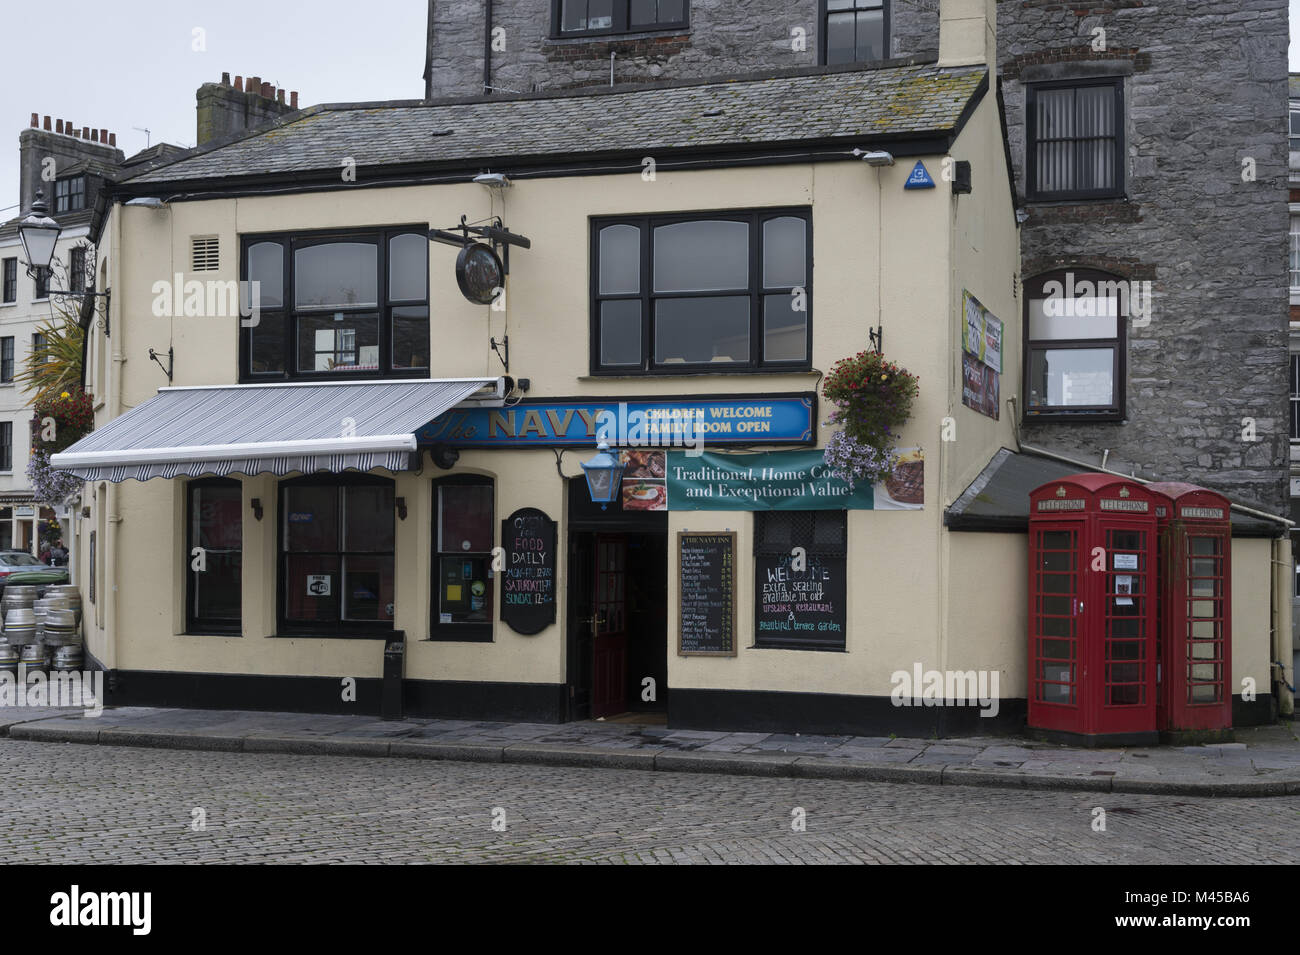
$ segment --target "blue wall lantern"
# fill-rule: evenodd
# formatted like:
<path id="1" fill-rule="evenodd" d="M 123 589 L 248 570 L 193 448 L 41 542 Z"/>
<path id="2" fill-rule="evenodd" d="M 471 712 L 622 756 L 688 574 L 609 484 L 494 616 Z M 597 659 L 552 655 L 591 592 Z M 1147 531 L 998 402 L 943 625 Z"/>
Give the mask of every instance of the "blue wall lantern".
<path id="1" fill-rule="evenodd" d="M 607 505 L 617 499 L 621 488 L 621 479 L 627 465 L 619 462 L 617 455 L 610 452 L 606 441 L 601 441 L 598 446 L 598 452 L 592 459 L 581 464 L 586 477 L 592 502 L 601 504 L 602 511 L 607 509 Z"/>

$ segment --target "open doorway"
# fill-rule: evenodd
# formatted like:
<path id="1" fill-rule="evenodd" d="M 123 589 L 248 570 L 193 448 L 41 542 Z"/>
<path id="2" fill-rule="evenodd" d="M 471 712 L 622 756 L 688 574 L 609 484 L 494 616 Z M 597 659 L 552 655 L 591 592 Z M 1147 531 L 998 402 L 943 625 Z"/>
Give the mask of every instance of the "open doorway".
<path id="1" fill-rule="evenodd" d="M 615 503 L 605 512 L 589 500 L 585 480 L 570 483 L 567 632 L 569 703 L 569 720 L 581 720 L 667 712 L 667 576 L 668 554 L 667 514 L 662 512 L 622 512 Z"/>

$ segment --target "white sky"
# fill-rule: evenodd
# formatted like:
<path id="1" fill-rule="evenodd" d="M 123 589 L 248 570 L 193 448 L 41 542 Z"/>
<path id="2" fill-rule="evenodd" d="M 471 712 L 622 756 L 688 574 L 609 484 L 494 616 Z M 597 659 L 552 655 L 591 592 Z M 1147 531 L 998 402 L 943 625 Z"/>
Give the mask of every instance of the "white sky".
<path id="1" fill-rule="evenodd" d="M 426 0 L 96 0 L 17 0 L 6 4 L 7 76 L 0 102 L 0 127 L 8 138 L 8 147 L 0 150 L 0 222 L 15 215 L 18 192 L 18 132 L 28 126 L 31 112 L 117 133 L 117 145 L 129 155 L 146 146 L 146 135 L 132 127 L 149 128 L 153 144 L 164 141 L 192 147 L 195 139 L 195 92 L 202 83 L 219 81 L 221 74 L 254 75 L 300 93 L 300 104 L 421 98 Z M 1290 70 L 1300 72 L 1300 47 L 1291 42 Z M 193 50 L 195 27 L 204 30 L 206 51 Z M 1300 0 L 1290 0 L 1291 23 L 1300 22 Z"/>
<path id="2" fill-rule="evenodd" d="M 426 0 L 117 0 L 16 0 L 3 3 L 7 79 L 0 89 L 0 222 L 17 214 L 18 186 L 18 133 L 28 126 L 33 112 L 116 133 L 118 147 L 129 155 L 146 146 L 146 135 L 132 127 L 149 128 L 152 143 L 166 141 L 189 147 L 195 144 L 195 92 L 203 82 L 218 82 L 224 70 L 234 75 L 255 75 L 299 93 L 300 106 L 329 102 L 422 98 Z M 194 51 L 194 28 L 205 30 L 206 52 Z"/>

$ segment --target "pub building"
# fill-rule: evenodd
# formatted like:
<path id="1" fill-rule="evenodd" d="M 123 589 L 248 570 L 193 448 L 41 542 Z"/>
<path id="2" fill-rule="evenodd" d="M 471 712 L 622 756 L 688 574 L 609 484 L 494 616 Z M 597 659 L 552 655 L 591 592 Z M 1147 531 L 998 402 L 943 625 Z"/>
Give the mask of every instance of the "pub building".
<path id="1" fill-rule="evenodd" d="M 110 703 L 558 722 L 657 710 L 672 727 L 865 734 L 1018 731 L 1026 724 L 1029 673 L 1029 492 L 1087 468 L 1020 450 L 1011 396 L 1022 394 L 1018 227 L 989 26 L 978 18 L 943 20 L 939 58 L 684 84 L 486 99 L 321 105 L 282 117 L 273 128 L 208 144 L 118 185 L 96 230 L 112 310 L 88 343 L 87 388 L 96 397 L 96 430 L 53 460 L 86 480 L 79 520 L 88 658 L 106 669 Z M 892 478 L 851 488 L 829 475 L 822 452 L 834 431 L 818 386 L 836 361 L 876 347 L 921 381 Z M 1236 725 L 1269 720 L 1269 633 L 1283 602 L 1270 601 L 1275 523 L 1238 513 L 1231 526 L 1231 686 L 1255 679 L 1259 700 L 1233 703 Z M 897 674 L 970 672 L 996 691 L 996 706 L 943 697 L 899 706 Z"/>

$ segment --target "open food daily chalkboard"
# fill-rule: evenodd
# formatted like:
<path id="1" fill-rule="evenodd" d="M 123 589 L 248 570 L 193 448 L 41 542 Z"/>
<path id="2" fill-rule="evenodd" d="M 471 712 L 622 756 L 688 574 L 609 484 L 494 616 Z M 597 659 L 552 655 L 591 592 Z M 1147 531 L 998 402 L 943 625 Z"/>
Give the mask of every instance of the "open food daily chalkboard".
<path id="1" fill-rule="evenodd" d="M 680 609 L 678 654 L 682 656 L 692 655 L 733 656 L 737 654 L 735 619 L 735 568 L 736 536 L 735 532 L 713 533 L 678 532 Z"/>
<path id="2" fill-rule="evenodd" d="M 544 512 L 534 508 L 523 508 L 510 515 L 502 524 L 502 541 L 505 554 L 505 568 L 502 574 L 501 620 L 521 635 L 535 635 L 556 621 L 556 524 Z"/>

